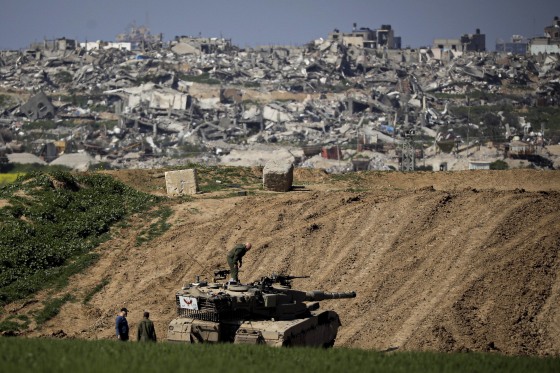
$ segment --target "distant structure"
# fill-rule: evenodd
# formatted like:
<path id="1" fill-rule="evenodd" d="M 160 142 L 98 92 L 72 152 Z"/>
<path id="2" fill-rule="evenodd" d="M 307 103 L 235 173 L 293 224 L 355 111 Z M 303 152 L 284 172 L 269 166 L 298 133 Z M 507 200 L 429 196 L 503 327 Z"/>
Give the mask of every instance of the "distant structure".
<path id="1" fill-rule="evenodd" d="M 476 29 L 476 34 L 464 34 L 461 38 L 461 43 L 463 47 L 463 51 L 470 51 L 479 52 L 486 51 L 486 46 L 485 42 L 486 38 L 485 34 L 481 34 L 480 29 Z"/>
<path id="2" fill-rule="evenodd" d="M 54 52 L 56 51 L 75 50 L 77 44 L 75 40 L 63 37 L 58 39 L 48 40 L 46 39 L 40 42 L 31 43 L 29 49 L 33 50 L 50 51 Z"/>
<path id="3" fill-rule="evenodd" d="M 499 39 L 496 42 L 495 50 L 499 53 L 505 53 L 517 55 L 526 55 L 528 50 L 529 41 L 520 35 L 513 35 L 509 43 Z"/>
<path id="4" fill-rule="evenodd" d="M 376 49 L 401 49 L 401 37 L 394 36 L 394 31 L 390 25 L 383 25 L 378 29 L 372 29 L 365 27 L 357 28 L 357 24 L 354 22 L 352 32 L 348 33 L 343 33 L 336 29 L 328 35 L 328 39 L 342 42 L 342 44 L 349 47 L 353 46 L 361 48 Z"/>
<path id="5" fill-rule="evenodd" d="M 486 41 L 486 36 L 480 32 L 480 29 L 477 29 L 475 34 L 463 34 L 460 38 L 456 39 L 434 39 L 432 48 L 436 49 L 440 49 L 444 51 L 449 51 L 447 50 L 462 52 L 481 52 L 486 50 L 485 39 Z"/>
<path id="6" fill-rule="evenodd" d="M 188 54 L 186 53 L 181 53 L 181 47 L 189 46 L 192 50 L 192 54 L 204 54 L 225 52 L 232 51 L 232 46 L 231 39 L 212 37 L 210 38 L 206 37 L 180 36 L 176 36 L 174 42 L 172 42 L 173 47 L 172 48 L 176 53 L 183 54 Z M 182 48 L 186 51 L 188 49 Z"/>
<path id="7" fill-rule="evenodd" d="M 79 42 L 80 47 L 88 51 L 92 50 L 107 49 L 115 49 L 131 51 L 132 49 L 132 43 L 128 42 L 107 42 L 98 40 L 94 42 Z"/>
<path id="8" fill-rule="evenodd" d="M 558 16 L 554 17 L 552 25 L 548 26 L 544 28 L 544 36 L 540 37 L 532 38 L 529 43 L 529 52 L 533 55 L 541 53 L 546 54 L 556 53 L 560 53 L 560 20 Z"/>
<path id="9" fill-rule="evenodd" d="M 163 36 L 161 33 L 157 35 L 151 35 L 150 30 L 145 26 L 137 26 L 135 22 L 132 22 L 125 33 L 118 34 L 115 39 L 117 43 L 131 43 L 133 50 L 142 49 L 154 43 L 162 43 Z"/>

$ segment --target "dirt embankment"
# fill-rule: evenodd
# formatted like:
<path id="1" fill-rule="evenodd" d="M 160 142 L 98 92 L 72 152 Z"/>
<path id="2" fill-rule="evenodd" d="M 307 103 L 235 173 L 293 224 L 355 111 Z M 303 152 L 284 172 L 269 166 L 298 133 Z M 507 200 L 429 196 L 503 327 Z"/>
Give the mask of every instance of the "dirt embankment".
<path id="1" fill-rule="evenodd" d="M 61 329 L 70 337 L 93 339 L 113 337 L 115 311 L 124 305 L 130 309 L 129 320 L 134 331 L 144 309 L 150 311 L 161 339 L 165 338 L 167 323 L 175 316 L 174 293 L 181 285 L 210 270 L 226 267 L 225 254 L 236 242 L 251 241 L 254 248 L 246 255 L 240 278 L 250 282 L 275 271 L 312 277 L 295 281 L 294 286 L 307 290 L 358 291 L 356 299 L 324 301 L 320 307 L 333 309 L 339 313 L 343 324 L 335 345 L 380 350 L 397 347 L 401 350 L 475 351 L 497 351 L 508 354 L 560 354 L 560 223 L 560 172 L 521 170 L 490 172 L 424 173 L 381 173 L 358 174 L 335 182 L 331 176 L 299 169 L 296 173 L 296 182 L 306 186 L 289 193 L 261 193 L 244 197 L 213 199 L 202 194 L 193 201 L 176 204 L 171 230 L 147 244 L 135 246 L 135 233 L 140 227 L 132 225 L 115 234 L 115 238 L 99 249 L 102 258 L 97 265 L 74 278 L 65 292 L 74 292 L 77 300 L 106 278 L 110 281 L 87 305 L 77 302 L 65 304 L 59 315 L 28 335 L 45 335 Z M 9 305 L 8 310 L 23 312 L 38 305 Z M 151 178 L 153 184 L 164 183 L 164 178 Z"/>

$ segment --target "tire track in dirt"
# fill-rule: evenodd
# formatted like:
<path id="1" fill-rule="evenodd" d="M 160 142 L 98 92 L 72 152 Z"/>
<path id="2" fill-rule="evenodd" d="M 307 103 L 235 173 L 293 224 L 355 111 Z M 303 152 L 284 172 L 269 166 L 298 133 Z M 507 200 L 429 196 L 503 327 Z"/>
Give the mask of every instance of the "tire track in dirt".
<path id="1" fill-rule="evenodd" d="M 441 199 L 437 196 L 438 200 L 427 218 L 434 220 L 425 228 L 432 234 L 413 238 L 414 242 L 408 243 L 408 247 L 430 247 L 429 258 L 425 257 L 414 270 L 408 271 L 409 277 L 386 303 L 390 306 L 405 302 L 410 295 L 410 289 L 418 289 L 420 301 L 415 307 L 407 308 L 411 311 L 403 317 L 399 328 L 392 337 L 389 344 L 386 348 L 405 345 L 410 338 L 427 319 L 437 313 L 444 299 L 455 299 L 460 295 L 464 283 L 478 276 L 480 272 L 480 267 L 472 264 L 480 247 L 467 243 L 464 239 L 472 233 L 472 228 L 484 215 L 488 210 L 486 206 L 476 201 L 465 202 L 465 196 L 461 196 L 445 194 Z M 465 204 L 477 207 L 470 210 L 468 215 L 463 215 L 461 224 L 450 225 L 447 216 L 455 211 L 460 214 L 461 206 Z M 453 238 L 444 245 L 436 245 L 430 243 L 437 237 L 445 236 Z M 433 276 L 429 283 L 438 282 L 437 287 L 431 287 L 427 288 L 423 286 L 428 276 Z M 450 247 L 461 247 L 462 249 L 449 256 Z"/>

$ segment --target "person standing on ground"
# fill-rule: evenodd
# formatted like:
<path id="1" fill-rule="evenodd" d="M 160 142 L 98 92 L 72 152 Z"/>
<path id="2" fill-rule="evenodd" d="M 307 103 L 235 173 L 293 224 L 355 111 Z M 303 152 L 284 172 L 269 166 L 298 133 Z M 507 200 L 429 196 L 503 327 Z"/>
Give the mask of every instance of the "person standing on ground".
<path id="1" fill-rule="evenodd" d="M 144 312 L 143 316 L 143 320 L 139 323 L 138 327 L 137 336 L 137 342 L 156 342 L 157 340 L 156 334 L 153 322 L 149 318 L 149 312 Z"/>
<path id="2" fill-rule="evenodd" d="M 121 309 L 116 319 L 116 334 L 117 338 L 121 341 L 128 341 L 129 339 L 129 328 L 128 323 L 126 317 L 128 313 L 128 312 L 127 308 L 121 308 Z"/>
<path id="3" fill-rule="evenodd" d="M 240 267 L 241 269 L 242 263 L 242 259 L 246 252 L 250 250 L 252 246 L 251 243 L 248 242 L 244 244 L 239 244 L 235 245 L 233 249 L 228 252 L 227 259 L 230 269 L 231 277 L 231 281 L 239 282 L 238 277 L 238 271 Z"/>

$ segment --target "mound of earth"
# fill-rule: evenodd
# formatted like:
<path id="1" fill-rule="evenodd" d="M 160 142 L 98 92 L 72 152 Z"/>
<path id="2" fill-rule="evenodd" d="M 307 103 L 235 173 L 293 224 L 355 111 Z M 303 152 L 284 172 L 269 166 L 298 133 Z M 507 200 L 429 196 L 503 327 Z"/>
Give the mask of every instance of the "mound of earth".
<path id="1" fill-rule="evenodd" d="M 134 223 L 115 231 L 111 240 L 98 249 L 102 257 L 96 265 L 74 278 L 60 294 L 71 292 L 78 301 L 105 279 L 108 283 L 86 304 L 80 301 L 66 303 L 57 316 L 38 329 L 32 328 L 25 334 L 31 336 L 48 335 L 61 330 L 69 337 L 89 339 L 114 338 L 114 317 L 123 305 L 130 309 L 129 320 L 133 332 L 144 310 L 149 310 L 160 339 L 165 339 L 167 324 L 175 315 L 175 291 L 199 275 L 205 277 L 216 268 L 227 268 L 226 253 L 235 243 L 250 241 L 254 247 L 245 257 L 240 279 L 249 282 L 274 272 L 311 276 L 294 281 L 294 286 L 304 290 L 357 291 L 355 299 L 323 301 L 320 308 L 337 310 L 343 322 L 335 346 L 382 350 L 497 351 L 507 354 L 543 355 L 560 353 L 560 281 L 558 277 L 560 261 L 560 172 L 527 170 L 406 173 L 390 172 L 370 172 L 337 176 L 301 169 L 295 171 L 295 182 L 299 187 L 288 193 L 257 192 L 249 195 L 225 198 L 211 193 L 174 201 L 172 227 L 162 235 L 137 247 L 136 234 L 142 227 Z M 160 171 L 115 171 L 115 176 L 137 186 L 161 193 L 165 182 Z M 9 305 L 6 310 L 13 313 L 32 312 L 44 299 L 58 294 L 46 292 L 37 295 L 36 301 Z"/>

